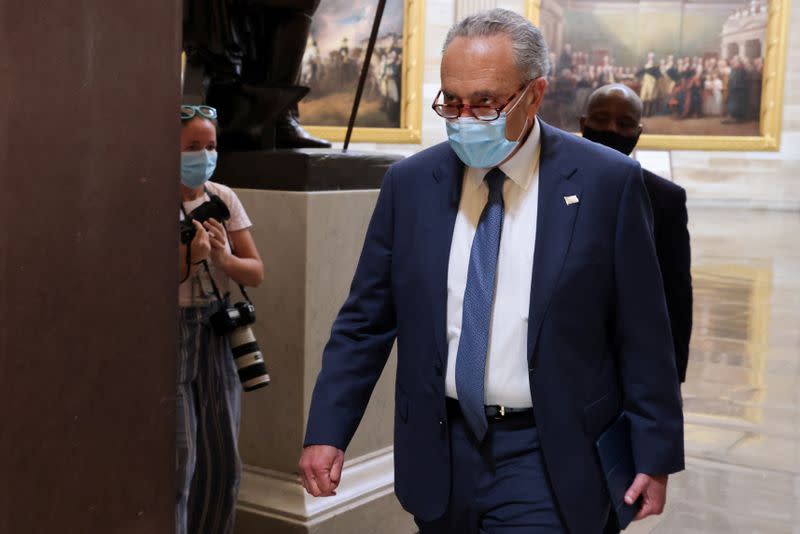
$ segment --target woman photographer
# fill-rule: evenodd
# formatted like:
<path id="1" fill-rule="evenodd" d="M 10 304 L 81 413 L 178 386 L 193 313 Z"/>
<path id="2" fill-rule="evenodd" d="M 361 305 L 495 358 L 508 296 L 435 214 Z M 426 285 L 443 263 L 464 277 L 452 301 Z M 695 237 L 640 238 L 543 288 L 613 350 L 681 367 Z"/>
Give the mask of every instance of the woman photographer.
<path id="1" fill-rule="evenodd" d="M 231 283 L 257 287 L 263 279 L 263 265 L 249 230 L 251 223 L 240 201 L 230 188 L 208 181 L 216 167 L 216 110 L 207 106 L 181 106 L 181 220 L 191 217 L 193 211 L 216 196 L 224 203 L 231 217 L 226 221 L 211 218 L 202 223 L 192 219 L 194 235 L 187 244 L 181 244 L 178 264 L 181 283 L 179 289 L 179 328 L 177 415 L 177 487 L 176 532 L 223 534 L 232 533 L 240 475 L 240 463 L 237 446 L 239 428 L 241 386 L 227 337 L 214 332 L 209 322 L 211 315 L 228 307 L 227 297 Z"/>

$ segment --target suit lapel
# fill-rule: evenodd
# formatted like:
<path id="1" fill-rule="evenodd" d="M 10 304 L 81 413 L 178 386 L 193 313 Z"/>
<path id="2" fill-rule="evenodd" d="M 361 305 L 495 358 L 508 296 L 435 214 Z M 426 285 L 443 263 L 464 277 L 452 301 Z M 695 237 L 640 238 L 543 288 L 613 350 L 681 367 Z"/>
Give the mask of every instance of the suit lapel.
<path id="1" fill-rule="evenodd" d="M 448 147 L 447 151 L 448 157 L 439 167 L 434 170 L 435 204 L 431 210 L 429 252 L 431 259 L 429 287 L 437 349 L 442 367 L 446 366 L 447 354 L 447 292 L 449 260 L 453 234 L 460 201 L 464 170 L 464 166 L 455 153 Z"/>
<path id="2" fill-rule="evenodd" d="M 564 198 L 574 195 L 580 199 L 581 187 L 572 178 L 576 170 L 574 162 L 570 160 L 570 155 L 564 148 L 561 136 L 567 135 L 541 121 L 541 151 L 539 171 L 539 192 L 534 256 L 528 329 L 528 357 L 530 362 L 537 343 L 539 332 L 571 242 L 572 234 L 580 203 L 567 204 Z"/>

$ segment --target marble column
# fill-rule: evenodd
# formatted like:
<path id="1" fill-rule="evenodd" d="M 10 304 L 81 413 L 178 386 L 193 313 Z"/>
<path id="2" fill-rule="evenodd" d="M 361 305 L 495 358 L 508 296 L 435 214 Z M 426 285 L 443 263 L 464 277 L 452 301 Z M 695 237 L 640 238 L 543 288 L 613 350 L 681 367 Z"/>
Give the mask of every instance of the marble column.
<path id="1" fill-rule="evenodd" d="M 495 8 L 502 8 L 511 10 L 523 14 L 526 12 L 526 4 L 530 3 L 530 0 L 457 0 L 455 3 L 455 15 L 456 21 L 460 20 L 465 17 L 478 12 Z"/>
<path id="2" fill-rule="evenodd" d="M 455 9 L 456 20 L 460 20 L 469 15 L 485 10 L 491 9 L 498 6 L 498 0 L 457 0 L 456 3 L 456 11 Z"/>
<path id="3" fill-rule="evenodd" d="M 559 54 L 563 48 L 564 20 L 564 8 L 560 3 L 555 0 L 543 0 L 540 5 L 539 20 L 539 27 L 543 33 L 549 47 L 552 52 Z M 554 64 L 551 68 L 555 68 Z"/>

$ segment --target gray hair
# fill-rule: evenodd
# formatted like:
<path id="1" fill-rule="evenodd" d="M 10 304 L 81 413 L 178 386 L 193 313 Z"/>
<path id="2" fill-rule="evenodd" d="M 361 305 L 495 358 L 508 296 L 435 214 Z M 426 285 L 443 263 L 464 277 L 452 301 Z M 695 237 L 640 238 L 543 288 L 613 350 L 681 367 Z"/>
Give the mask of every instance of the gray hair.
<path id="1" fill-rule="evenodd" d="M 506 34 L 511 40 L 515 62 L 519 70 L 523 83 L 540 77 L 547 76 L 550 70 L 549 50 L 540 30 L 524 17 L 510 10 L 497 8 L 468 16 L 453 26 L 448 32 L 443 48 L 443 53 L 454 39 L 458 37 L 470 38 L 491 36 L 499 34 Z"/>

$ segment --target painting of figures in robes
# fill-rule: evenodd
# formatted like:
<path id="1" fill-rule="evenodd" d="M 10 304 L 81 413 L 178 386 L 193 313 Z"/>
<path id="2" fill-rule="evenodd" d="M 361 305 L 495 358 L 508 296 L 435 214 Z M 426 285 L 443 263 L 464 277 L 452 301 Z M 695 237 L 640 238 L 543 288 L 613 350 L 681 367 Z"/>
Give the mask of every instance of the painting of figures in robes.
<path id="1" fill-rule="evenodd" d="M 781 54 L 768 55 L 770 31 L 780 37 L 781 21 L 771 20 L 768 0 L 681 0 L 666 2 L 641 2 L 636 0 L 543 0 L 538 15 L 539 24 L 551 50 L 549 86 L 540 114 L 544 120 L 569 131 L 576 131 L 592 90 L 609 83 L 622 83 L 637 92 L 644 104 L 643 126 L 646 134 L 661 136 L 691 136 L 749 138 L 765 135 L 765 73 L 771 71 L 765 65 L 768 60 L 776 61 Z M 768 95 L 770 99 L 782 96 L 782 87 Z M 689 148 L 709 148 L 701 140 Z M 659 144 L 666 148 L 675 147 L 663 138 Z"/>

